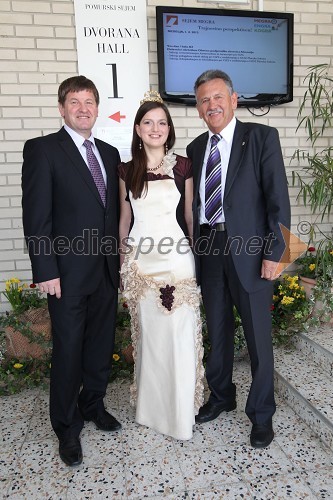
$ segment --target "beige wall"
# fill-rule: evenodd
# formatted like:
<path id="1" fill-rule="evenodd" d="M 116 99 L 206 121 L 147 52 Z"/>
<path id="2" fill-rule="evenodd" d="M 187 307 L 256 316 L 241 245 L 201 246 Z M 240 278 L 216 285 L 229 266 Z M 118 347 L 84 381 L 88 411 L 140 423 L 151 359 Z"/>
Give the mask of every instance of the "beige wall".
<path id="1" fill-rule="evenodd" d="M 23 240 L 21 214 L 21 198 L 20 177 L 23 143 L 29 138 L 50 133 L 59 129 L 62 124 L 57 111 L 57 87 L 62 80 L 77 73 L 77 59 L 75 37 L 73 0 L 0 0 L 0 177 L 0 291 L 4 288 L 3 281 L 14 276 L 29 281 L 31 277 L 30 263 L 23 251 Z M 296 120 L 300 97 L 303 93 L 302 82 L 307 66 L 333 60 L 333 0 L 296 0 L 292 1 L 264 0 L 264 10 L 293 12 L 295 16 L 294 102 L 271 109 L 267 115 L 255 117 L 242 107 L 236 113 L 238 118 L 245 121 L 258 121 L 275 127 L 279 130 L 287 172 L 289 177 L 292 169 L 288 163 L 295 148 L 304 145 L 304 133 L 295 134 Z M 193 6 L 198 7 L 218 7 L 216 3 L 207 3 L 194 0 L 147 0 L 150 73 L 151 88 L 157 89 L 157 67 L 155 21 L 155 5 Z M 189 141 L 203 131 L 203 122 L 198 119 L 195 108 L 169 106 L 177 131 L 176 151 L 182 154 Z M 296 232 L 298 222 L 310 218 L 302 204 L 296 201 L 297 188 L 290 186 L 293 220 L 293 228 Z M 257 10 L 258 2 L 249 0 L 249 5 L 226 4 L 225 7 L 237 9 L 244 8 Z M 3 295 L 1 296 L 0 311 L 6 308 Z M 323 224 L 323 229 L 329 231 L 331 224 Z"/>

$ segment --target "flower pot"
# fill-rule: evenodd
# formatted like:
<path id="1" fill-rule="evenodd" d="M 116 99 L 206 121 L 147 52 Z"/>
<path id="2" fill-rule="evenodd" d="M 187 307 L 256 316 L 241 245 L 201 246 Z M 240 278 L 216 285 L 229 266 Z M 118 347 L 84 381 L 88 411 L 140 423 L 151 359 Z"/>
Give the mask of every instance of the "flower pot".
<path id="1" fill-rule="evenodd" d="M 28 338 L 24 335 L 10 326 L 5 327 L 6 339 L 6 356 L 10 358 L 16 358 L 20 359 L 29 358 L 41 358 L 50 352 L 51 347 L 46 344 L 51 341 L 51 322 L 47 308 L 41 308 L 31 309 L 21 314 L 19 319 L 24 324 L 30 323 L 31 330 L 34 336 L 42 337 L 43 344 L 45 340 L 45 346 L 34 342 L 30 342 Z"/>
<path id="2" fill-rule="evenodd" d="M 320 322 L 323 323 L 333 324 L 333 314 L 325 314 L 322 312 L 326 309 L 325 308 L 323 301 L 319 300 L 315 300 L 313 315 L 317 315 L 320 319 Z M 332 286 L 331 291 L 333 294 L 333 288 Z"/>
<path id="3" fill-rule="evenodd" d="M 300 283 L 300 285 L 304 287 L 304 290 L 307 298 L 308 300 L 312 292 L 313 287 L 316 285 L 316 279 L 301 276 L 299 277 Z"/>
<path id="4" fill-rule="evenodd" d="M 300 276 L 300 283 L 304 288 L 305 294 L 306 292 L 306 296 L 309 300 L 310 295 L 311 295 L 313 287 L 318 283 L 315 279 Z M 314 316 L 316 316 L 320 317 L 320 321 L 323 322 L 327 322 L 331 324 L 333 324 L 333 316 L 327 321 L 328 320 L 322 318 L 324 318 L 324 316 L 320 314 L 320 310 L 321 312 L 323 308 L 323 303 L 322 301 L 317 299 L 314 303 L 314 308 L 312 314 Z M 332 286 L 331 291 L 333 294 L 333 288 Z"/>

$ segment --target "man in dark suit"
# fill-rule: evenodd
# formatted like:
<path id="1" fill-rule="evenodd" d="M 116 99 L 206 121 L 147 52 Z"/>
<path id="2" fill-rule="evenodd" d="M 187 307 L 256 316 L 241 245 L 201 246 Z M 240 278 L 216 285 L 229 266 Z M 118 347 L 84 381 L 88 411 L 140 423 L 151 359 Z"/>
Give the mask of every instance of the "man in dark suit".
<path id="1" fill-rule="evenodd" d="M 206 123 L 209 130 L 195 139 L 187 148 L 188 157 L 192 159 L 194 183 L 194 248 L 198 281 L 201 286 L 211 347 L 206 366 L 206 376 L 211 393 L 208 401 L 200 410 L 196 418 L 198 424 L 215 419 L 222 411 L 230 411 L 236 408 L 236 388 L 232 381 L 234 350 L 234 324 L 233 305 L 237 308 L 241 317 L 251 362 L 252 382 L 245 410 L 252 423 L 250 442 L 253 447 L 260 448 L 268 446 L 274 437 L 272 419 L 275 409 L 273 375 L 273 354 L 271 334 L 271 308 L 273 288 L 273 279 L 277 277 L 277 266 L 286 247 L 280 225 L 290 227 L 290 205 L 285 170 L 277 130 L 261 124 L 243 123 L 235 119 L 234 112 L 237 106 L 237 95 L 234 91 L 232 82 L 227 74 L 218 70 L 209 70 L 198 77 L 194 87 L 199 115 Z"/>
<path id="2" fill-rule="evenodd" d="M 59 440 L 59 455 L 67 465 L 79 465 L 82 461 L 82 451 L 79 436 L 85 420 L 94 422 L 99 430 L 114 431 L 121 428 L 121 424 L 105 410 L 103 399 L 105 395 L 111 368 L 117 306 L 119 268 L 117 250 L 118 226 L 118 181 L 116 168 L 120 161 L 118 150 L 105 142 L 93 138 L 92 130 L 98 115 L 99 94 L 93 82 L 83 76 L 75 76 L 62 82 L 58 91 L 59 111 L 66 125 L 56 133 L 28 140 L 23 150 L 22 184 L 23 196 L 22 200 L 24 232 L 32 265 L 34 283 L 38 284 L 40 291 L 48 294 L 48 303 L 52 326 L 53 346 L 51 368 L 50 395 L 50 417 L 53 428 Z"/>

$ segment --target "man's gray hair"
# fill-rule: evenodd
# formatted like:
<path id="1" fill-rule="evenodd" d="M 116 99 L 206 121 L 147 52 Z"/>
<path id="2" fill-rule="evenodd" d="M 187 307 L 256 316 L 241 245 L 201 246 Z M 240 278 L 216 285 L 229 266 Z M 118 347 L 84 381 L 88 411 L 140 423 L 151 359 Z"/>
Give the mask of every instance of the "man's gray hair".
<path id="1" fill-rule="evenodd" d="M 202 73 L 196 80 L 194 86 L 194 91 L 196 96 L 198 88 L 198 87 L 203 84 L 214 79 L 222 79 L 225 83 L 228 88 L 230 95 L 232 95 L 234 91 L 233 84 L 231 79 L 228 74 L 220 70 L 215 69 L 215 70 L 211 69 Z"/>

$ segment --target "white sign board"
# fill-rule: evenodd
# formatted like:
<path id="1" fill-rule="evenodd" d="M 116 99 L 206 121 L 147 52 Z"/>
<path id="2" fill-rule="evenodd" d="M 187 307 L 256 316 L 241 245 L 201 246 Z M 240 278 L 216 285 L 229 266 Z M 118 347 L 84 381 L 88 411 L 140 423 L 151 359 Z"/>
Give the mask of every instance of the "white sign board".
<path id="1" fill-rule="evenodd" d="M 215 3 L 220 3 L 225 4 L 223 3 L 241 4 L 248 4 L 249 2 L 249 0 L 198 0 L 201 2 L 212 3 L 217 4 Z"/>
<path id="2" fill-rule="evenodd" d="M 144 94 L 149 88 L 148 44 L 147 31 L 146 0 L 74 0 L 79 73 L 93 80 L 100 94 L 99 116 L 94 127 L 94 135 L 99 138 L 113 145 L 119 149 L 122 160 L 130 160 L 130 149 L 134 118 Z"/>

